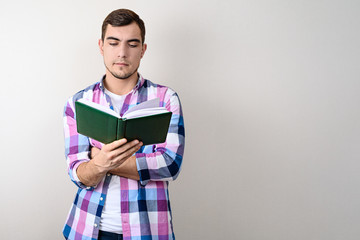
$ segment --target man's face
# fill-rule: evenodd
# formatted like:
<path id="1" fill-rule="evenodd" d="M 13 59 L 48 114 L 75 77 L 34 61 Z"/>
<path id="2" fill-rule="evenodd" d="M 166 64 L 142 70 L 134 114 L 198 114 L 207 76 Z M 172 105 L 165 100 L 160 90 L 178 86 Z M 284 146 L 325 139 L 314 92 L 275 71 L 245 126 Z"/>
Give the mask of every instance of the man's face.
<path id="1" fill-rule="evenodd" d="M 105 33 L 104 41 L 99 40 L 100 51 L 103 56 L 106 69 L 107 77 L 110 73 L 114 77 L 120 79 L 126 79 L 133 75 L 137 73 L 137 70 L 140 64 L 140 61 L 144 54 L 146 50 L 146 44 L 142 44 L 140 27 L 139 29 L 138 25 L 134 22 L 129 25 L 116 27 L 108 25 Z"/>

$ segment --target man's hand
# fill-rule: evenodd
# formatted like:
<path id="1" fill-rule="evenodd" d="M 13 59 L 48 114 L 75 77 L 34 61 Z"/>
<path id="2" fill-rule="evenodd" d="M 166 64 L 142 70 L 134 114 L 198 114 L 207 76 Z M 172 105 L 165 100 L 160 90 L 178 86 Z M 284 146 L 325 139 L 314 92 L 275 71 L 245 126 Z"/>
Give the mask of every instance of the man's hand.
<path id="1" fill-rule="evenodd" d="M 90 158 L 93 159 L 100 151 L 100 149 L 96 147 L 91 147 L 91 153 Z"/>
<path id="2" fill-rule="evenodd" d="M 77 175 L 81 182 L 87 186 L 94 186 L 98 184 L 107 172 L 120 166 L 130 157 L 137 151 L 139 150 L 143 143 L 137 140 L 127 143 L 127 139 L 121 139 L 105 145 L 93 156 L 93 152 L 91 152 L 91 160 L 88 162 L 80 164 L 77 170 Z"/>
<path id="3" fill-rule="evenodd" d="M 108 173 L 109 173 L 123 177 L 128 178 L 135 180 L 139 180 L 139 176 L 136 165 L 136 159 L 133 155 L 126 160 L 119 166 L 116 168 L 109 170 Z M 96 147 L 92 147 L 91 150 L 91 156 L 90 154 L 91 159 L 95 158 L 100 152 L 101 151 L 100 149 Z"/>
<path id="4" fill-rule="evenodd" d="M 132 142 L 127 143 L 127 139 L 121 139 L 105 145 L 104 145 L 100 151 L 96 154 L 92 160 L 94 163 L 94 165 L 98 167 L 100 171 L 106 172 L 119 166 L 137 151 L 139 150 L 143 143 L 137 140 L 133 140 Z"/>

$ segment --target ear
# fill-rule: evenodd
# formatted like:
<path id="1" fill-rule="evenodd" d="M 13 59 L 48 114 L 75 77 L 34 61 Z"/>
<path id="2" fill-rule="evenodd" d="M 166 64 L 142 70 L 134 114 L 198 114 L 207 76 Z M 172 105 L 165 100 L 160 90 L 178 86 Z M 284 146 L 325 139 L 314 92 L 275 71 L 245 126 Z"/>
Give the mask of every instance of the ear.
<path id="1" fill-rule="evenodd" d="M 103 57 L 103 53 L 104 55 L 103 47 L 104 43 L 103 43 L 102 39 L 99 39 L 98 43 L 100 52 Z"/>
<path id="2" fill-rule="evenodd" d="M 142 46 L 141 59 L 143 57 L 147 49 L 147 44 L 144 43 Z"/>

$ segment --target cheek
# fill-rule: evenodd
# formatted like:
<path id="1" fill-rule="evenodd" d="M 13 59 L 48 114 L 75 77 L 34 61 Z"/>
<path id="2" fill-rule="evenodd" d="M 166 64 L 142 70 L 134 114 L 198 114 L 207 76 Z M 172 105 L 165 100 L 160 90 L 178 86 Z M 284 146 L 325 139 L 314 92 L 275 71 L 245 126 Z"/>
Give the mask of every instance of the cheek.
<path id="1" fill-rule="evenodd" d="M 105 61 L 108 62 L 113 60 L 113 53 L 109 51 L 104 51 L 104 52 L 103 56 Z"/>
<path id="2" fill-rule="evenodd" d="M 140 52 L 137 57 L 139 61 L 141 59 L 143 55 L 142 52 Z"/>
<path id="3" fill-rule="evenodd" d="M 133 52 L 132 53 L 133 59 L 141 59 L 142 55 L 142 51 L 137 50 Z"/>

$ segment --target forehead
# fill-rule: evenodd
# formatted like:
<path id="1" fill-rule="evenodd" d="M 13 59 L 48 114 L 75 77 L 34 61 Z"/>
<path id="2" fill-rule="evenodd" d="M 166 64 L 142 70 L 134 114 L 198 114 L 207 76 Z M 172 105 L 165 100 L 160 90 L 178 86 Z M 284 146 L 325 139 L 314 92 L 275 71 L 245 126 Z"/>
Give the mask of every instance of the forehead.
<path id="1" fill-rule="evenodd" d="M 141 40 L 141 31 L 137 24 L 134 22 L 130 24 L 125 26 L 113 26 L 109 24 L 106 29 L 105 35 L 105 39 L 106 41 L 107 37 L 115 37 L 121 40 L 132 39 L 137 39 Z"/>

